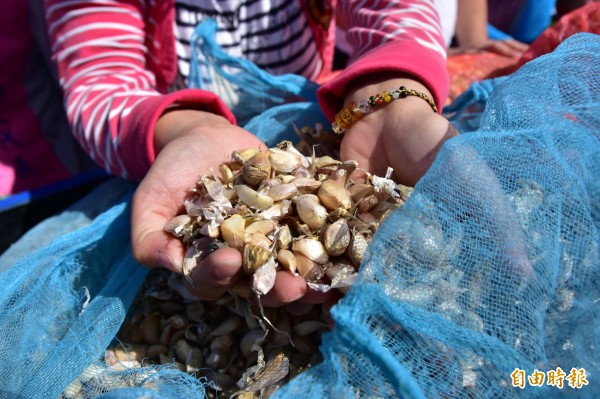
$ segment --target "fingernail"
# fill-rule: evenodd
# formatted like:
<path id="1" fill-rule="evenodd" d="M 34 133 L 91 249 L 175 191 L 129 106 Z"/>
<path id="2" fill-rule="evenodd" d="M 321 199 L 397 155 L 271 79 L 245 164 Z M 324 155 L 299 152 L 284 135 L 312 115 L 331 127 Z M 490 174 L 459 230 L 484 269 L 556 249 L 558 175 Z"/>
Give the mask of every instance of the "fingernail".
<path id="1" fill-rule="evenodd" d="M 232 260 L 223 260 L 218 266 L 213 269 L 213 275 L 215 279 L 222 282 L 226 282 L 232 278 L 239 269 L 240 265 L 238 261 Z"/>
<path id="2" fill-rule="evenodd" d="M 168 270 L 175 272 L 180 273 L 180 268 L 176 267 L 175 263 L 172 257 L 169 255 L 165 253 L 161 252 L 156 252 L 155 258 L 159 266 Z"/>

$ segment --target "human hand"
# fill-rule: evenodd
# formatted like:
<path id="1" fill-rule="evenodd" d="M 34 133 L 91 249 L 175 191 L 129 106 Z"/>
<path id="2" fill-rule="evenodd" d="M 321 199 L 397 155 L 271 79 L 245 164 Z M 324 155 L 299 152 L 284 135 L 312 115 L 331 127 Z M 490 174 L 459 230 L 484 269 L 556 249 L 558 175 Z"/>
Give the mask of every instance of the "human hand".
<path id="1" fill-rule="evenodd" d="M 131 215 L 132 250 L 136 261 L 150 267 L 163 267 L 181 274 L 185 248 L 180 240 L 164 231 L 165 224 L 182 211 L 182 205 L 189 189 L 195 187 L 198 177 L 207 173 L 211 166 L 215 171 L 234 150 L 264 147 L 263 143 L 250 133 L 217 115 L 195 110 L 175 110 L 165 114 L 157 123 L 155 135 L 155 149 L 158 154 L 152 166 L 134 194 Z M 190 273 L 192 282 L 188 287 L 192 293 L 201 299 L 214 300 L 224 294 L 242 275 L 242 258 L 240 252 L 231 248 L 224 248 L 210 254 Z M 307 294 L 307 286 L 302 278 L 286 272 L 279 272 L 274 288 L 262 301 L 266 306 L 277 306 L 303 297 L 307 301 L 319 301 L 318 295 Z"/>
<path id="2" fill-rule="evenodd" d="M 455 131 L 451 129 L 448 120 L 434 112 L 428 103 L 422 99 L 414 96 L 409 96 L 391 102 L 372 111 L 346 131 L 341 146 L 341 160 L 351 159 L 356 160 L 362 168 L 379 176 L 384 176 L 388 167 L 392 167 L 394 170 L 393 179 L 405 185 L 414 185 L 429 168 L 443 142 L 453 135 Z M 345 102 L 358 101 L 386 90 L 403 86 L 431 95 L 427 88 L 417 81 L 407 78 L 384 77 L 379 79 L 375 78 L 358 83 L 348 94 Z"/>
<path id="3" fill-rule="evenodd" d="M 413 186 L 429 169 L 443 143 L 448 139 L 459 134 L 445 118 L 433 111 L 427 102 L 413 95 L 402 99 L 397 99 L 382 107 L 373 111 L 349 128 L 344 134 L 341 151 L 341 159 L 354 159 L 366 170 L 379 176 L 383 176 L 388 166 L 394 169 L 393 179 L 398 182 Z M 514 276 L 521 278 L 535 278 L 532 266 L 527 256 L 526 241 L 517 221 L 514 210 L 510 207 L 498 178 L 483 159 L 470 146 L 464 146 L 460 156 L 454 156 L 446 159 L 445 167 L 452 175 L 452 180 L 464 185 L 463 191 L 470 194 L 474 201 L 480 201 L 482 206 L 491 209 L 488 222 L 496 235 L 495 243 L 500 251 L 502 259 Z M 404 79 L 394 79 L 378 83 L 368 82 L 350 93 L 346 102 L 355 101 L 403 85 L 431 96 L 428 90 L 418 82 Z M 474 169 L 479 171 L 477 180 L 468 172 Z M 505 231 L 511 231 L 511 235 L 506 235 Z"/>

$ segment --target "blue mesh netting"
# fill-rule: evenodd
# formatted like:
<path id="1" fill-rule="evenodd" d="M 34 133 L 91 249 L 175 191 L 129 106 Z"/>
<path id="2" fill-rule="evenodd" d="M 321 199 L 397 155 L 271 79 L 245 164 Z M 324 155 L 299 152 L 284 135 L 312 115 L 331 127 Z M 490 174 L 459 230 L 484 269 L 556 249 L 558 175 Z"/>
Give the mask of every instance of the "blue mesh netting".
<path id="1" fill-rule="evenodd" d="M 316 92 L 318 85 L 305 77 L 295 74 L 273 75 L 261 69 L 249 60 L 228 55 L 217 43 L 215 37 L 217 26 L 213 19 L 208 18 L 196 27 L 191 42 L 192 56 L 188 86 L 195 88 L 207 89 L 219 95 L 236 116 L 239 125 L 243 125 L 259 137 L 266 135 L 265 141 L 276 135 L 281 135 L 280 140 L 294 138 L 290 135 L 289 121 L 293 119 L 297 123 L 309 122 L 313 124 L 318 120 L 327 122 L 316 103 Z M 256 115 L 261 117 L 252 120 Z"/>
<path id="2" fill-rule="evenodd" d="M 600 397 L 598 350 L 600 343 L 599 305 L 600 149 L 600 37 L 581 33 L 570 38 L 552 53 L 531 62 L 509 77 L 492 82 L 484 95 L 467 92 L 447 115 L 467 133 L 446 142 L 432 167 L 415 188 L 409 201 L 379 227 L 355 284 L 331 312 L 337 326 L 323 338 L 322 350 L 324 362 L 300 374 L 276 393 L 276 397 L 330 398 L 401 398 Z M 57 398 L 67 387 L 80 390 L 82 398 L 161 398 L 204 397 L 204 382 L 167 367 L 118 372 L 106 368 L 101 361 L 105 349 L 114 337 L 147 271 L 130 258 L 128 197 L 123 198 L 88 225 L 61 236 L 48 245 L 20 259 L 0 275 L 0 377 L 0 397 Z M 585 369 L 589 384 L 579 389 L 548 386 L 514 388 L 510 376 L 517 367 L 530 375 L 536 370 L 548 372 L 560 367 L 567 375 L 572 368 Z"/>
<path id="3" fill-rule="evenodd" d="M 0 275 L 0 329 L 2 336 L 0 343 L 0 373 L 1 379 L 0 398 L 57 398 L 77 376 L 87 397 L 94 397 L 121 388 L 139 384 L 141 392 L 154 393 L 148 397 L 181 398 L 181 392 L 191 398 L 202 397 L 202 384 L 189 376 L 169 369 L 134 370 L 130 372 L 112 372 L 101 363 L 105 349 L 114 338 L 124 319 L 126 312 L 147 272 L 133 260 L 130 252 L 128 202 L 129 196 L 117 200 L 108 198 L 105 204 L 118 203 L 99 216 L 89 225 L 66 234 L 44 247 L 22 258 Z M 69 220 L 79 222 L 83 216 L 77 212 L 71 217 L 67 214 L 50 219 L 29 237 L 32 244 L 41 239 L 44 231 L 51 234 L 55 227 Z M 115 181 L 102 188 L 122 190 L 121 182 Z M 113 392 L 105 398 L 129 398 L 128 394 L 117 395 Z M 159 387 L 160 397 L 154 390 L 144 389 L 145 385 Z"/>
<path id="4" fill-rule="evenodd" d="M 581 33 L 562 44 L 555 52 L 530 62 L 510 77 L 498 81 L 489 98 L 481 95 L 481 86 L 458 101 L 459 106 L 450 109 L 454 119 L 466 114 L 472 126 L 479 119 L 479 129 L 446 142 L 432 167 L 415 188 L 410 200 L 381 226 L 371 244 L 358 281 L 332 312 L 336 327 L 323 344 L 324 363 L 299 376 L 278 393 L 281 398 L 302 393 L 303 397 L 401 397 L 406 398 L 599 397 L 600 387 L 596 380 L 599 370 L 600 261 L 599 257 L 600 197 L 600 37 Z M 585 369 L 590 383 L 581 390 L 551 386 L 514 388 L 510 376 L 516 367 L 528 373 L 553 371 L 559 367 L 568 374 L 572 368 Z M 480 119 L 474 117 L 476 108 L 486 106 Z"/>

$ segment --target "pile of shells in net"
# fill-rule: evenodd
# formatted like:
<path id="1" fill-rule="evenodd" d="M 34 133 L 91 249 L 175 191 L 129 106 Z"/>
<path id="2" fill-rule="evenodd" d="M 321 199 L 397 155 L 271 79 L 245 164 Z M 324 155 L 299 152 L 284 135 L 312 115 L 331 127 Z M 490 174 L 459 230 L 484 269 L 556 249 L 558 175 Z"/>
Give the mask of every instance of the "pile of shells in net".
<path id="1" fill-rule="evenodd" d="M 216 301 L 201 301 L 189 294 L 180 276 L 162 269 L 151 270 L 131 307 L 131 316 L 126 319 L 117 336 L 119 343 L 110 346 L 105 353 L 105 362 L 114 370 L 134 369 L 150 364 L 172 365 L 182 371 L 193 375 L 207 383 L 207 393 L 209 397 L 227 397 L 237 393 L 240 398 L 268 397 L 272 392 L 295 375 L 322 360 L 318 349 L 322 332 L 329 328 L 326 317 L 319 305 L 295 302 L 280 308 L 266 308 L 259 310 L 255 305 L 230 292 Z"/>
<path id="2" fill-rule="evenodd" d="M 120 344 L 107 349 L 105 361 L 115 367 L 137 367 L 143 362 L 174 365 L 181 370 L 207 380 L 214 391 L 243 398 L 266 397 L 296 374 L 321 360 L 318 349 L 322 332 L 328 329 L 327 318 L 320 306 L 296 302 L 280 308 L 263 308 L 258 299 L 273 287 L 276 272 L 281 269 L 302 276 L 311 288 L 324 292 L 333 289 L 345 292 L 354 280 L 368 244 L 383 219 L 407 199 L 411 188 L 395 184 L 390 178 L 391 169 L 384 178 L 370 175 L 358 182 L 351 177 L 359 168 L 355 161 L 340 162 L 329 156 L 305 156 L 289 142 L 283 142 L 268 150 L 248 149 L 233 152 L 230 161 L 220 165 L 218 175 L 214 172 L 200 177 L 184 204 L 186 211 L 169 222 L 164 230 L 181 239 L 187 249 L 183 267 L 183 278 L 187 278 L 202 259 L 215 249 L 226 246 L 238 249 L 242 253 L 244 276 L 225 296 L 216 301 L 199 301 L 188 292 L 181 276 L 162 270 L 153 270 L 138 294 L 132 317 L 126 320 L 119 334 Z"/>

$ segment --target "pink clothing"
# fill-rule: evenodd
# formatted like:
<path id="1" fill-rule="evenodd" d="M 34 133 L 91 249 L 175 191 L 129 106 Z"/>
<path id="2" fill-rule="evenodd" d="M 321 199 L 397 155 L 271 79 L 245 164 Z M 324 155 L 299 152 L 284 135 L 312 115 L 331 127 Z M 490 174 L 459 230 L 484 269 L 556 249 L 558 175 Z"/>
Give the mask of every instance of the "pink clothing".
<path id="1" fill-rule="evenodd" d="M 165 94 L 177 73 L 177 62 L 175 50 L 173 1 L 116 1 L 84 1 L 46 0 L 46 14 L 52 48 L 65 98 L 67 113 L 75 136 L 89 155 L 107 170 L 130 179 L 142 179 L 154 159 L 153 136 L 155 123 L 165 109 L 173 105 L 207 110 L 224 116 L 234 123 L 236 119 L 219 98 L 207 91 L 191 89 Z M 440 109 L 448 90 L 444 42 L 434 1 L 386 0 L 339 1 L 332 0 L 323 2 L 322 7 L 334 15 L 337 6 L 346 22 L 349 42 L 353 45 L 354 52 L 350 66 L 319 90 L 319 100 L 329 119 L 342 107 L 346 85 L 355 77 L 385 71 L 397 71 L 416 76 L 431 90 Z M 320 76 L 330 76 L 334 46 L 335 18 L 315 18 L 312 0 L 304 4 L 305 12 L 310 14 L 311 25 L 324 66 Z"/>
<path id="2" fill-rule="evenodd" d="M 49 58 L 44 56 L 44 49 L 48 52 L 48 43 L 43 42 L 44 35 L 36 35 L 36 31 L 29 26 L 36 25 L 44 29 L 44 20 L 40 1 L 37 9 L 31 10 L 28 5 L 34 1 L 12 0 L 3 0 L 3 11 L 0 15 L 0 106 L 0 196 L 37 188 L 64 179 L 93 167 L 94 163 L 78 149 L 78 145 L 71 136 L 64 136 L 58 145 L 58 138 L 60 131 L 69 132 L 68 122 L 65 118 L 58 84 L 53 76 L 53 66 Z M 69 148 L 76 148 L 77 157 L 58 157 L 54 149 L 59 147 L 64 151 L 69 152 Z"/>

